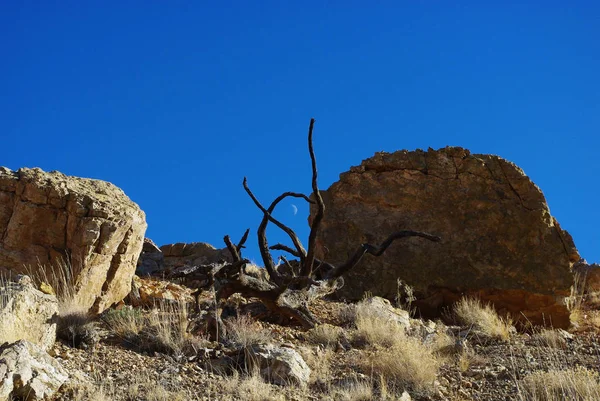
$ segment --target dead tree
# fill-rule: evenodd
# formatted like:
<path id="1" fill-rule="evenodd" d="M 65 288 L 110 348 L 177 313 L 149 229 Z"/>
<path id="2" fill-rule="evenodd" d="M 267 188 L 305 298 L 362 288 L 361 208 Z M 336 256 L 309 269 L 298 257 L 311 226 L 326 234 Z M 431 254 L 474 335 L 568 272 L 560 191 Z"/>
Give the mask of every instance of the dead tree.
<path id="1" fill-rule="evenodd" d="M 315 257 L 317 233 L 325 212 L 325 206 L 317 182 L 318 173 L 312 138 L 315 119 L 311 119 L 308 134 L 308 145 L 312 166 L 312 197 L 293 192 L 287 192 L 277 197 L 266 209 L 258 200 L 248 186 L 245 177 L 242 185 L 254 203 L 264 215 L 257 231 L 258 243 L 264 266 L 269 276 L 269 280 L 261 280 L 245 273 L 245 266 L 249 261 L 242 258 L 241 251 L 248 236 L 248 230 L 237 245 L 233 244 L 228 235 L 223 238 L 232 256 L 234 262 L 224 266 L 213 274 L 217 302 L 224 300 L 237 292 L 247 298 L 256 298 L 272 312 L 284 318 L 293 319 L 308 329 L 319 323 L 315 316 L 308 310 L 311 300 L 331 293 L 343 285 L 342 276 L 356 266 L 366 253 L 376 256 L 381 256 L 396 239 L 417 236 L 433 241 L 440 241 L 440 237 L 423 232 L 404 230 L 392 233 L 378 247 L 366 243 L 359 245 L 350 258 L 343 264 L 336 266 Z M 277 205 L 284 199 L 289 197 L 301 198 L 316 208 L 316 213 L 312 221 L 308 241 L 308 249 L 305 249 L 293 230 L 272 216 Z M 290 237 L 293 247 L 280 244 L 269 246 L 266 237 L 266 230 L 269 223 L 273 223 Z M 285 272 L 276 265 L 271 254 L 272 250 L 285 251 L 299 260 L 299 268 L 295 269 L 283 258 L 288 267 Z"/>

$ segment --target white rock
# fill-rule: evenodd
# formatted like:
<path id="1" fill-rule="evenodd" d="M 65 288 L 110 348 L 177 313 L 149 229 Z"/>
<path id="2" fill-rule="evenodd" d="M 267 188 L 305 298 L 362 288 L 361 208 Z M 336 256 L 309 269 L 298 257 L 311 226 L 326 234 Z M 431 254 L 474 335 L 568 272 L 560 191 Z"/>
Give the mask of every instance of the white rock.
<path id="1" fill-rule="evenodd" d="M 257 345 L 250 348 L 248 354 L 247 360 L 249 365 L 260 369 L 261 376 L 265 379 L 277 384 L 284 385 L 288 384 L 307 385 L 310 376 L 311 370 L 298 352 L 289 348 L 278 347 L 271 344 L 266 345 Z"/>
<path id="2" fill-rule="evenodd" d="M 68 375 L 62 366 L 39 347 L 32 343 L 22 340 L 15 343 L 0 345 L 0 401 L 7 401 L 19 397 L 29 400 L 40 400 L 51 395 L 58 390 L 63 383 L 68 379 Z"/>
<path id="3" fill-rule="evenodd" d="M 58 303 L 55 296 L 42 293 L 33 287 L 27 276 L 20 276 L 18 283 L 7 281 L 0 281 L 0 345 L 6 342 L 12 343 L 23 339 L 36 344 L 44 350 L 48 349 L 54 344 L 56 337 L 56 320 L 58 313 Z"/>

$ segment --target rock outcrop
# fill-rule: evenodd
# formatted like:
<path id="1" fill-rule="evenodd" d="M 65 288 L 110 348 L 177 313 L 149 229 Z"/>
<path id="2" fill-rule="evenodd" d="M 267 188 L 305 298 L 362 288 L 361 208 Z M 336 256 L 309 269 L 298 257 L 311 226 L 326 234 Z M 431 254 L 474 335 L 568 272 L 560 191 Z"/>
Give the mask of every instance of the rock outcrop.
<path id="1" fill-rule="evenodd" d="M 104 181 L 66 176 L 59 172 L 45 172 L 37 168 L 14 171 L 0 167 L 0 265 L 15 272 L 40 269 L 55 269 L 66 260 L 70 264 L 73 274 L 77 304 L 96 313 L 123 299 L 130 292 L 130 284 L 143 243 L 144 233 L 147 227 L 144 213 L 116 186 Z"/>
<path id="2" fill-rule="evenodd" d="M 4 279 L 0 284 L 0 344 L 5 342 L 12 343 L 19 340 L 26 340 L 37 345 L 43 350 L 47 350 L 54 344 L 56 337 L 58 310 L 58 303 L 55 296 L 42 293 L 33 287 L 31 280 L 28 276 L 17 276 L 14 282 Z"/>
<path id="3" fill-rule="evenodd" d="M 318 239 L 319 256 L 333 263 L 343 263 L 360 243 L 378 244 L 392 232 L 404 229 L 424 231 L 443 237 L 440 244 L 413 238 L 397 241 L 379 258 L 365 256 L 359 265 L 345 276 L 345 285 L 338 293 L 345 298 L 358 299 L 367 291 L 391 299 L 396 295 L 398 278 L 413 286 L 418 299 L 415 304 L 423 316 L 438 316 L 442 309 L 463 295 L 476 295 L 484 300 L 493 302 L 497 309 L 525 317 L 535 323 L 550 322 L 556 327 L 566 327 L 570 321 L 562 299 L 569 294 L 573 279 L 570 267 L 580 258 L 571 237 L 551 215 L 542 192 L 516 165 L 497 156 L 474 155 L 462 148 L 449 147 L 438 150 L 399 151 L 394 153 L 378 153 L 340 176 L 340 180 L 323 192 L 326 208 L 325 216 Z"/>
<path id="4" fill-rule="evenodd" d="M 140 276 L 144 276 L 159 272 L 164 268 L 164 255 L 158 246 L 149 238 L 145 238 L 140 256 L 137 263 L 136 274 Z"/>
<path id="5" fill-rule="evenodd" d="M 44 351 L 34 344 L 22 340 L 15 343 L 0 345 L 0 401 L 6 401 L 15 399 L 32 400 L 40 400 L 48 398 L 57 391 L 64 382 L 68 379 L 68 375 L 62 366 Z"/>
<path id="6" fill-rule="evenodd" d="M 140 276 L 153 275 L 163 276 L 172 272 L 176 269 L 204 266 L 222 262 L 231 262 L 231 256 L 226 248 L 218 249 L 207 243 L 198 242 L 190 243 L 179 243 L 163 245 L 159 248 L 149 239 L 145 239 L 143 248 L 139 258 L 136 274 Z"/>
<path id="7" fill-rule="evenodd" d="M 159 248 L 163 251 L 165 269 L 173 269 L 177 267 L 188 266 L 193 266 L 208 265 L 214 263 L 225 261 L 231 261 L 231 256 L 226 248 L 218 249 L 207 243 L 196 242 L 194 243 L 180 243 L 164 245 Z"/>

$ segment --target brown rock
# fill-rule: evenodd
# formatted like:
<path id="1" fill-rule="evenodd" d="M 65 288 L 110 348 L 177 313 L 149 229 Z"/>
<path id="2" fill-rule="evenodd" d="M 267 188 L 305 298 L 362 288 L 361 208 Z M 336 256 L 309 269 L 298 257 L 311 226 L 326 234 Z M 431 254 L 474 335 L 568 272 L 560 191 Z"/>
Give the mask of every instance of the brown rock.
<path id="1" fill-rule="evenodd" d="M 24 168 L 14 172 L 5 168 L 0 168 L 0 234 L 0 266 L 16 272 L 34 269 L 55 269 L 62 261 L 67 260 L 72 268 L 76 285 L 76 304 L 95 312 L 100 312 L 124 298 L 130 292 L 130 284 L 143 243 L 143 235 L 146 229 L 145 214 L 119 188 L 107 182 L 67 176 L 59 172 L 45 172 L 37 168 L 31 169 Z"/>
<path id="2" fill-rule="evenodd" d="M 416 238 L 401 240 L 394 244 L 379 258 L 365 256 L 360 265 L 347 274 L 345 286 L 339 291 L 341 296 L 359 300 L 365 291 L 391 299 L 396 296 L 398 278 L 413 286 L 419 300 L 415 304 L 424 316 L 436 316 L 446 306 L 463 294 L 475 294 L 494 303 L 498 309 L 525 314 L 533 323 L 552 322 L 555 327 L 567 327 L 569 314 L 562 301 L 569 293 L 573 281 L 570 266 L 580 258 L 570 235 L 562 229 L 551 215 L 542 192 L 516 165 L 497 156 L 472 154 L 466 149 L 448 147 L 440 150 L 399 151 L 394 153 L 379 153 L 343 174 L 323 195 L 326 206 L 325 218 L 318 238 L 319 256 L 333 263 L 342 263 L 360 243 L 378 244 L 393 231 L 408 229 L 428 232 L 442 237 L 442 243 L 433 243 Z"/>
<path id="3" fill-rule="evenodd" d="M 582 259 L 574 265 L 573 270 L 575 274 L 575 290 L 573 295 L 578 296 L 583 296 L 583 301 L 586 306 L 596 308 L 600 307 L 600 264 L 593 263 L 589 265 L 586 260 Z"/>
<path id="4" fill-rule="evenodd" d="M 169 270 L 183 266 L 195 266 L 208 265 L 214 263 L 225 261 L 231 261 L 231 256 L 226 248 L 218 249 L 207 243 L 195 242 L 193 243 L 180 243 L 164 245 L 160 247 L 164 257 L 164 269 Z"/>
<path id="5" fill-rule="evenodd" d="M 158 246 L 149 238 L 144 238 L 142 250 L 137 263 L 136 274 L 142 276 L 148 275 L 159 272 L 164 268 L 164 255 Z"/>

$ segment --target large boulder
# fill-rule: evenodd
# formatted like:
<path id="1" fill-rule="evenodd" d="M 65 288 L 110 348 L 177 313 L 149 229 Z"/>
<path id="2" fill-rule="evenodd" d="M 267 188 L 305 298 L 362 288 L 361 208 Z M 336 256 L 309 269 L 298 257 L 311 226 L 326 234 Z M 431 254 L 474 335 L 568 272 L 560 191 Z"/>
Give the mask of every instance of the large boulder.
<path id="1" fill-rule="evenodd" d="M 15 399 L 32 400 L 38 400 L 47 399 L 55 393 L 68 378 L 68 374 L 63 367 L 43 350 L 34 344 L 22 340 L 12 344 L 0 344 L 0 401 L 7 401 Z"/>
<path id="2" fill-rule="evenodd" d="M 48 276 L 54 275 L 48 270 L 57 269 L 67 261 L 72 271 L 75 291 L 75 303 L 95 313 L 100 312 L 122 299 L 129 293 L 131 281 L 142 246 L 146 227 L 145 216 L 138 206 L 125 195 L 122 190 L 107 182 L 67 176 L 59 172 L 45 172 L 38 168 L 13 171 L 0 167 L 0 232 L 4 233 L 0 239 L 0 265 L 15 272 L 33 271 L 36 275 L 36 269 L 45 269 Z"/>
<path id="3" fill-rule="evenodd" d="M 34 343 L 44 350 L 48 349 L 54 344 L 56 337 L 58 310 L 58 303 L 55 296 L 42 293 L 33 287 L 31 280 L 28 276 L 18 276 L 14 282 L 3 279 L 0 283 L 0 344 L 5 342 L 12 343 L 18 340 L 25 340 Z"/>
<path id="4" fill-rule="evenodd" d="M 360 243 L 380 244 L 391 232 L 405 229 L 425 231 L 442 237 L 442 242 L 435 243 L 419 238 L 412 238 L 396 241 L 382 257 L 365 256 L 359 265 L 345 276 L 345 286 L 338 292 L 341 296 L 359 300 L 366 291 L 391 299 L 396 296 L 398 278 L 413 287 L 418 300 L 415 304 L 423 316 L 436 316 L 447 306 L 463 295 L 473 295 L 492 302 L 501 311 L 511 312 L 517 317 L 524 316 L 534 323 L 550 322 L 557 327 L 565 327 L 569 324 L 568 313 L 563 301 L 569 293 L 573 278 L 570 268 L 580 258 L 571 237 L 551 215 L 542 192 L 516 165 L 497 156 L 487 155 L 472 155 L 467 149 L 448 147 L 437 150 L 400 151 L 393 153 L 378 153 L 340 176 L 340 180 L 323 193 L 326 211 L 318 238 L 318 255 L 335 264 L 344 262 Z"/>

